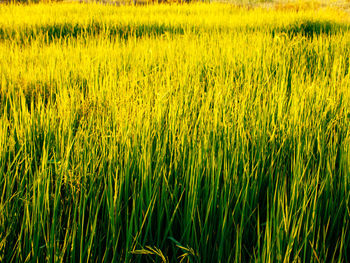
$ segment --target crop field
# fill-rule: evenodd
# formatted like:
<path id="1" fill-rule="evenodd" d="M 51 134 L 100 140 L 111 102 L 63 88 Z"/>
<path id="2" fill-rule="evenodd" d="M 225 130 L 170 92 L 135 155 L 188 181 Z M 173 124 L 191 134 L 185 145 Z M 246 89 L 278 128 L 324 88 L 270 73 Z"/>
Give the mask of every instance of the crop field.
<path id="1" fill-rule="evenodd" d="M 206 4 L 202 3 L 131 6 L 68 3 L 24 4 L 0 4 L 0 262 L 330 262 L 350 262 L 350 14 L 345 10 L 313 2 L 297 2 L 263 5 Z"/>

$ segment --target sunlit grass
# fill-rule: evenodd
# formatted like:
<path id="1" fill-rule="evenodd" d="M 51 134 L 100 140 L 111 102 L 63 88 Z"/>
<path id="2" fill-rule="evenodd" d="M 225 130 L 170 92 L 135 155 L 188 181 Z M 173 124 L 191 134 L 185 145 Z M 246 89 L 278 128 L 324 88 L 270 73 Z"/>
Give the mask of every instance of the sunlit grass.
<path id="1" fill-rule="evenodd" d="M 52 261 L 57 262 L 129 262 L 133 261 L 244 262 L 301 262 L 348 261 L 350 238 L 349 232 L 350 92 L 350 36 L 348 15 L 336 9 L 320 8 L 251 9 L 223 4 L 161 5 L 140 7 L 64 4 L 40 4 L 25 6 L 0 6 L 0 260 L 18 262 Z"/>

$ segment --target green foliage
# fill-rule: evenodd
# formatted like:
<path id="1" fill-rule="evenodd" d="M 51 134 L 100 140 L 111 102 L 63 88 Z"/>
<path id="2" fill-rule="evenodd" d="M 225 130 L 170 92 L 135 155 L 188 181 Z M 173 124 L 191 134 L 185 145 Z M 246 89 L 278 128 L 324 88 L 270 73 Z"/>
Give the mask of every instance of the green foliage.
<path id="1" fill-rule="evenodd" d="M 210 5 L 205 4 L 132 7 L 66 4 L 40 4 L 25 6 L 7 5 L 0 8 L 0 260 L 7 262 L 231 262 L 302 262 L 349 261 L 350 244 L 349 223 L 350 151 L 350 41 L 349 22 L 344 14 L 334 10 L 281 10 L 249 9 L 220 4 Z"/>

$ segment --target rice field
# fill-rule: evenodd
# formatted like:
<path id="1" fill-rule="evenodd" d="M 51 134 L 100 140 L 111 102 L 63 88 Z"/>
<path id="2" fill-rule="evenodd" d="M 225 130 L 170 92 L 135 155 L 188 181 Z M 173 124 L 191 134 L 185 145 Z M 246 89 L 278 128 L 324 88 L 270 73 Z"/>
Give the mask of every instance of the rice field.
<path id="1" fill-rule="evenodd" d="M 350 262 L 350 15 L 339 8 L 320 5 L 315 2 L 297 2 L 266 7 L 211 3 L 131 6 L 115 6 L 95 4 L 53 3 L 30 5 L 0 5 L 0 261 L 5 262 L 327 262 Z"/>

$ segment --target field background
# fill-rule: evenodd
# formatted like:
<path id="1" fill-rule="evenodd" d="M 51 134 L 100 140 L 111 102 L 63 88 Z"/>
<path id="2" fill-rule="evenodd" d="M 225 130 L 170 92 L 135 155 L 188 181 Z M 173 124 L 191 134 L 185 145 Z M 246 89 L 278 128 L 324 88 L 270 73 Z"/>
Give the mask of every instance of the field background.
<path id="1" fill-rule="evenodd" d="M 29 5 L 0 5 L 0 261 L 7 262 L 265 262 L 348 262 L 350 253 L 349 207 L 350 171 L 350 17 L 344 6 L 305 1 L 246 5 L 192 3 L 188 5 L 111 6 L 98 4 L 56 3 Z"/>

